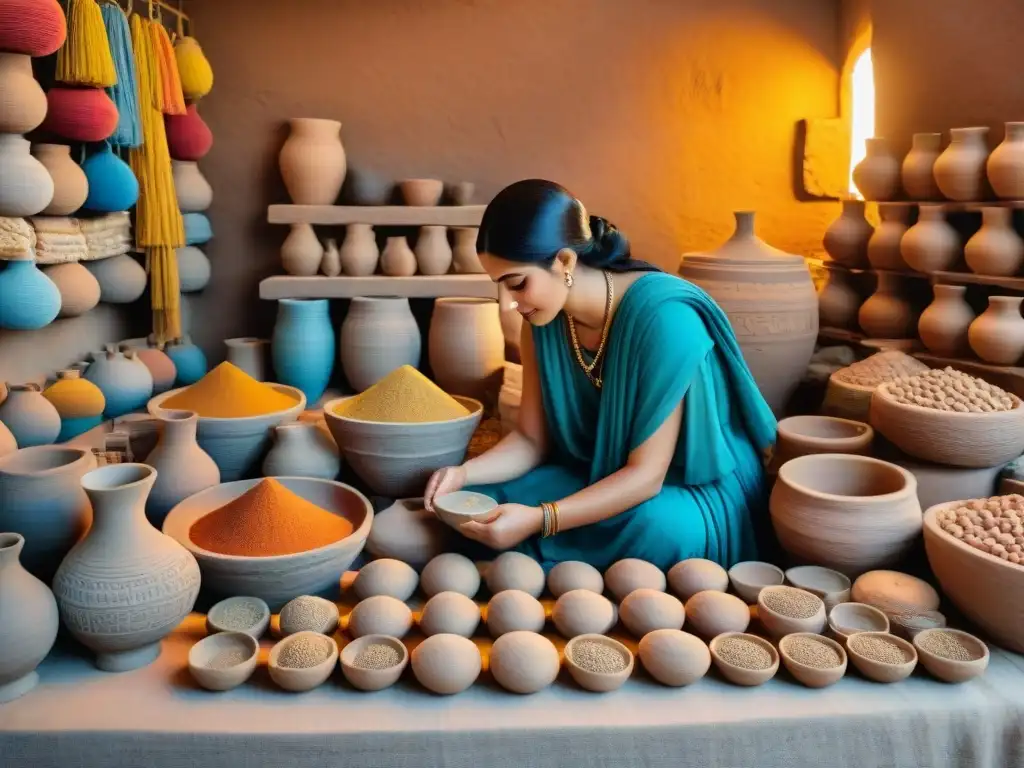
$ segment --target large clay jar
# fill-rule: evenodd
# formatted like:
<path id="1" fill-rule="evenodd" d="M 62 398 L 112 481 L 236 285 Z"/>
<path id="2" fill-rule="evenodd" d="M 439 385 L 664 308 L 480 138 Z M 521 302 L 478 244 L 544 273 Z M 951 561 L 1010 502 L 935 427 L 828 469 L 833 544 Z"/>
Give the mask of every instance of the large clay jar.
<path id="1" fill-rule="evenodd" d="M 281 248 L 281 258 L 282 266 L 288 275 L 309 277 L 317 275 L 324 253 L 323 248 L 311 225 L 307 224 L 292 224 L 290 231 Z"/>
<path id="2" fill-rule="evenodd" d="M 956 201 L 975 201 L 984 199 L 987 195 L 986 164 L 989 154 L 987 143 L 988 127 L 951 128 L 951 142 L 935 162 L 934 175 L 937 186 L 946 198 Z"/>
<path id="3" fill-rule="evenodd" d="M 36 576 L 49 583 L 61 560 L 88 528 L 92 519 L 91 506 L 81 486 L 81 477 L 97 465 L 92 450 L 62 446 L 38 446 L 19 450 L 0 458 L 0 530 L 22 534 L 27 542 L 20 558 L 23 565 Z"/>
<path id="4" fill-rule="evenodd" d="M 47 106 L 47 97 L 33 75 L 31 58 L 24 54 L 0 52 L 0 133 L 17 134 L 25 134 L 31 132 L 41 124 L 45 117 Z"/>
<path id="5" fill-rule="evenodd" d="M 861 303 L 861 298 L 853 283 L 853 274 L 843 268 L 826 264 L 825 269 L 828 276 L 818 295 L 819 321 L 820 327 L 848 330 L 856 330 L 858 309 Z"/>
<path id="6" fill-rule="evenodd" d="M 54 576 L 53 588 L 64 624 L 77 640 L 96 653 L 97 668 L 118 673 L 147 665 L 159 657 L 161 641 L 191 612 L 200 588 L 200 571 L 194 556 L 179 543 L 155 529 L 145 516 L 146 499 L 156 479 L 157 471 L 143 464 L 116 464 L 97 469 L 85 475 L 81 481 L 94 509 L 94 522 L 86 537 L 72 548 Z"/>
<path id="7" fill-rule="evenodd" d="M 212 203 L 213 191 L 211 186 L 203 175 L 195 161 L 186 161 L 176 160 L 171 162 L 176 197 L 179 209 L 184 213 L 206 211 Z"/>
<path id="8" fill-rule="evenodd" d="M 417 266 L 416 256 L 408 244 L 406 237 L 402 236 L 393 236 L 388 238 L 380 259 L 380 267 L 383 274 L 396 277 L 408 277 L 416 274 Z"/>
<path id="9" fill-rule="evenodd" d="M 373 275 L 376 271 L 380 256 L 373 228 L 370 224 L 355 224 L 347 225 L 345 237 L 339 251 L 339 256 L 343 275 L 354 277 L 364 277 Z"/>
<path id="10" fill-rule="evenodd" d="M 964 248 L 965 261 L 972 272 L 982 275 L 997 276 L 1015 276 L 1024 264 L 1024 241 L 1014 228 L 1012 220 L 1012 209 L 994 206 L 982 208 L 983 226 L 969 239 Z"/>
<path id="11" fill-rule="evenodd" d="M 142 408 L 153 394 L 154 382 L 151 374 L 146 366 L 133 360 L 134 352 L 121 353 L 112 345 L 108 345 L 103 353 L 96 354 L 84 377 L 98 386 L 103 393 L 106 405 L 104 414 L 109 420 Z"/>
<path id="12" fill-rule="evenodd" d="M 30 154 L 30 143 L 19 135 L 9 134 L 0 134 L 0 216 L 17 217 L 33 216 L 43 211 L 51 203 L 54 193 L 54 183 L 49 173 L 43 164 Z"/>
<path id="13" fill-rule="evenodd" d="M 916 319 L 914 310 L 909 301 L 900 294 L 901 280 L 900 276 L 893 273 L 878 272 L 876 290 L 861 306 L 858 313 L 858 321 L 861 328 L 869 338 L 884 339 L 901 339 L 914 337 Z"/>
<path id="14" fill-rule="evenodd" d="M 161 433 L 158 442 L 144 462 L 156 470 L 156 478 L 145 505 L 146 515 L 155 527 L 160 528 L 165 518 L 172 508 L 187 497 L 220 483 L 220 472 L 216 463 L 197 443 L 198 416 L 192 411 L 161 410 L 159 418 L 161 422 Z"/>
<path id="15" fill-rule="evenodd" d="M 6 266 L 0 269 L 0 329 L 15 330 L 36 330 L 47 326 L 58 316 L 61 306 L 61 296 L 58 287 L 30 260 L 16 260 L 6 262 Z"/>
<path id="16" fill-rule="evenodd" d="M 954 358 L 963 357 L 969 349 L 968 330 L 975 317 L 975 313 L 965 297 L 966 286 L 956 285 L 933 285 L 934 300 L 923 312 L 918 322 L 918 335 L 925 347 L 934 354 L 945 357 Z"/>
<path id="17" fill-rule="evenodd" d="M 426 275 L 440 275 L 447 274 L 452 264 L 453 254 L 447 238 L 447 228 L 443 226 L 422 226 L 416 244 L 415 252 L 419 273 Z"/>
<path id="18" fill-rule="evenodd" d="M 257 381 L 265 381 L 267 377 L 267 361 L 269 346 L 269 340 L 252 337 L 240 337 L 225 340 L 226 352 L 226 360 L 234 365 Z"/>
<path id="19" fill-rule="evenodd" d="M 485 271 L 480 261 L 476 246 L 479 229 L 475 227 L 456 227 L 454 231 L 453 264 L 453 271 L 458 274 L 475 274 L 484 273 Z"/>
<path id="20" fill-rule="evenodd" d="M 887 140 L 883 138 L 867 138 L 866 143 L 866 156 L 853 168 L 853 180 L 859 191 L 865 200 L 879 201 L 892 200 L 898 196 L 900 189 L 900 177 L 901 173 L 900 162 Z"/>
<path id="21" fill-rule="evenodd" d="M 61 303 L 58 317 L 77 317 L 95 308 L 100 301 L 101 291 L 99 283 L 93 274 L 79 262 L 71 262 L 45 266 L 42 271 L 58 288 Z"/>
<path id="22" fill-rule="evenodd" d="M 987 161 L 987 176 L 993 190 L 998 197 L 1006 199 L 1024 199 L 1024 122 L 1006 122 L 1005 127 L 1005 138 L 993 151 Z"/>
<path id="23" fill-rule="evenodd" d="M 327 300 L 283 299 L 278 302 L 278 313 L 271 341 L 272 360 L 277 382 L 302 390 L 311 408 L 318 401 L 325 391 L 334 369 L 335 347 L 335 334 L 329 314 L 329 304 Z"/>
<path id="24" fill-rule="evenodd" d="M 100 286 L 100 301 L 109 304 L 129 304 L 139 299 L 145 291 L 147 283 L 147 273 L 135 258 L 128 254 L 122 254 L 117 256 L 86 262 L 85 265 L 97 280 Z"/>
<path id="25" fill-rule="evenodd" d="M 1021 314 L 1021 304 L 1024 298 L 1017 296 L 990 296 L 988 308 L 971 323 L 969 330 L 969 340 L 971 348 L 979 358 L 986 362 L 997 365 L 1015 366 L 1024 354 L 1024 318 Z"/>
<path id="26" fill-rule="evenodd" d="M 45 167 L 53 180 L 54 192 L 51 202 L 42 213 L 46 215 L 59 216 L 67 216 L 80 209 L 85 202 L 88 195 L 89 187 L 85 172 L 70 156 L 70 146 L 59 144 L 34 144 L 31 152 Z"/>
<path id="27" fill-rule="evenodd" d="M 941 152 L 941 133 L 914 133 L 912 139 L 912 147 L 902 162 L 902 186 L 910 199 L 921 201 L 941 199 L 942 195 L 935 181 L 933 170 L 935 163 Z"/>
<path id="28" fill-rule="evenodd" d="M 823 243 L 826 251 L 836 263 L 849 268 L 864 268 L 868 266 L 867 247 L 874 229 L 865 216 L 865 201 L 856 199 L 842 200 L 842 213 L 826 230 Z"/>
<path id="29" fill-rule="evenodd" d="M 878 208 L 881 221 L 869 240 L 867 248 L 867 258 L 874 269 L 900 271 L 907 270 L 908 266 L 901 255 L 900 243 L 908 228 L 910 206 L 887 203 L 880 203 Z"/>
<path id="30" fill-rule="evenodd" d="M 59 626 L 59 616 L 56 602 L 49 587 L 25 569 L 19 559 L 25 543 L 24 537 L 16 533 L 0 533 L 0 704 L 14 700 L 33 689 L 38 683 L 37 667 L 48 655 L 56 639 Z"/>
<path id="31" fill-rule="evenodd" d="M 813 352 L 818 330 L 818 308 L 815 287 L 806 263 L 801 257 L 785 253 L 767 245 L 754 234 L 754 212 L 737 212 L 735 233 L 724 245 L 711 253 L 685 255 L 680 268 L 680 274 L 709 293 L 728 315 L 745 359 L 763 395 L 776 414 L 781 414 L 791 394 L 803 376 Z"/>
<path id="32" fill-rule="evenodd" d="M 341 462 L 338 448 L 328 432 L 315 423 L 309 422 L 296 422 L 275 427 L 274 444 L 261 466 L 265 477 L 277 476 L 318 478 L 325 480 L 335 480 L 340 470 Z"/>
<path id="33" fill-rule="evenodd" d="M 6 0 L 0 6 L 0 50 L 16 52 L 34 57 L 44 57 L 54 53 L 59 49 L 66 39 L 67 27 L 64 12 L 56 0 Z"/>
<path id="34" fill-rule="evenodd" d="M 911 269 L 924 273 L 949 270 L 954 267 L 960 256 L 961 246 L 959 235 L 946 219 L 943 205 L 921 205 L 919 211 L 919 220 L 907 230 L 901 239 L 900 250 L 903 259 Z"/>
<path id="35" fill-rule="evenodd" d="M 60 418 L 60 431 L 56 441 L 61 442 L 69 440 L 97 426 L 102 422 L 105 399 L 100 388 L 82 377 L 80 369 L 66 369 L 58 372 L 56 381 L 45 389 L 42 394 L 55 408 Z"/>
<path id="36" fill-rule="evenodd" d="M 422 337 L 408 299 L 395 297 L 357 297 L 352 300 L 341 328 L 340 357 L 343 370 L 350 385 L 357 391 L 363 391 L 397 368 L 407 364 L 417 369 L 421 360 Z"/>
<path id="37" fill-rule="evenodd" d="M 14 436 L 18 446 L 22 448 L 51 444 L 55 442 L 61 430 L 61 417 L 52 403 L 42 395 L 40 387 L 33 383 L 19 385 L 9 384 L 7 388 L 7 396 L 0 406 L 0 419 Z"/>
<path id="38" fill-rule="evenodd" d="M 286 188 L 293 203 L 301 205 L 331 205 L 335 203 L 344 181 L 347 168 L 346 154 L 340 138 L 341 123 L 337 121 L 311 118 L 291 118 L 290 123 L 290 133 L 279 155 L 279 164 Z"/>
<path id="39" fill-rule="evenodd" d="M 504 353 L 505 341 L 500 322 L 498 302 L 488 299 L 464 298 L 441 298 L 436 300 L 428 334 L 428 356 L 435 380 L 447 393 L 471 397 L 485 402 L 495 400 L 500 387 L 504 368 Z"/>

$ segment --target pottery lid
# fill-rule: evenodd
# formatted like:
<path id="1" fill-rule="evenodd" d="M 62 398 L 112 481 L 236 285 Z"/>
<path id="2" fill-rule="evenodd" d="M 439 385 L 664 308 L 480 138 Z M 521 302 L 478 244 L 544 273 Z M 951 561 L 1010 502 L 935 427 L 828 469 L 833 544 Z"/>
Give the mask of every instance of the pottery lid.
<path id="1" fill-rule="evenodd" d="M 718 248 L 709 252 L 699 252 L 684 254 L 680 270 L 684 275 L 688 266 L 699 267 L 722 267 L 724 261 L 729 266 L 748 267 L 759 269 L 808 269 L 805 260 L 800 256 L 787 253 L 769 245 L 756 236 L 754 229 L 754 211 L 739 211 L 734 213 L 736 221 L 736 228 L 732 236 Z"/>

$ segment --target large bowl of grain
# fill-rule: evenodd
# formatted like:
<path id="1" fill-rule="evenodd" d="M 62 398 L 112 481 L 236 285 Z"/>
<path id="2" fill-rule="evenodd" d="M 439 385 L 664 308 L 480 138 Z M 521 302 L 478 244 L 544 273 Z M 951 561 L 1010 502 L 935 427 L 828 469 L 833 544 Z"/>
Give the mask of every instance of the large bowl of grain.
<path id="1" fill-rule="evenodd" d="M 870 425 L 904 453 L 914 458 L 948 466 L 978 468 L 1003 465 L 1024 453 L 1024 402 L 1015 395 L 968 374 L 948 367 L 944 369 L 933 369 L 919 375 L 905 378 L 879 386 L 871 396 Z"/>
<path id="2" fill-rule="evenodd" d="M 913 357 L 898 350 L 885 350 L 836 371 L 830 376 L 822 409 L 824 415 L 864 422 L 868 420 L 872 395 L 877 387 L 890 381 L 906 376 L 919 374 L 929 370 L 929 366 Z"/>
<path id="3" fill-rule="evenodd" d="M 998 644 L 1015 652 L 1024 653 L 1024 520 L 1024 497 L 1016 495 L 944 503 L 929 508 L 924 515 L 924 541 L 928 561 L 944 593 L 962 613 L 978 625 Z"/>
<path id="4" fill-rule="evenodd" d="M 243 595 L 260 598 L 275 612 L 294 597 L 337 592 L 339 579 L 363 549 L 372 526 L 373 510 L 369 500 L 355 488 L 337 481 L 296 477 L 278 477 L 235 481 L 214 486 L 189 497 L 173 508 L 163 523 L 163 532 L 185 546 L 195 557 L 201 569 L 203 592 L 214 598 Z"/>
<path id="5" fill-rule="evenodd" d="M 402 366 L 359 395 L 332 400 L 324 405 L 325 420 L 348 465 L 375 494 L 396 498 L 421 495 L 431 473 L 443 467 L 463 462 L 471 438 L 481 420 L 483 407 L 479 401 L 467 397 L 451 396 L 410 366 Z"/>

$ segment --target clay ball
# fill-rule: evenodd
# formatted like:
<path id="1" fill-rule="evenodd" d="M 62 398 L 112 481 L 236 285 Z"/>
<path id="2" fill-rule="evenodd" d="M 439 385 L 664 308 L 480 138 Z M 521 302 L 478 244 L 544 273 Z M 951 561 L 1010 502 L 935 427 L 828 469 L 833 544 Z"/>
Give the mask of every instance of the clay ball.
<path id="1" fill-rule="evenodd" d="M 377 595 L 388 595 L 404 602 L 414 595 L 420 577 L 411 566 L 399 560 L 387 558 L 372 561 L 360 569 L 352 587 L 355 596 L 360 600 Z"/>
<path id="2" fill-rule="evenodd" d="M 320 597 L 305 595 L 294 598 L 283 606 L 279 615 L 279 626 L 281 635 L 285 636 L 304 631 L 311 631 L 327 635 L 333 634 L 337 628 L 339 620 L 339 610 L 335 603 Z"/>
<path id="3" fill-rule="evenodd" d="M 659 682 L 667 686 L 678 687 L 689 685 L 700 679 L 707 673 L 712 661 L 708 646 L 694 635 L 675 629 L 659 629 L 645 635 L 638 645 L 638 655 L 645 669 Z"/>
<path id="4" fill-rule="evenodd" d="M 442 592 L 429 599 L 423 608 L 419 624 L 424 634 L 428 636 L 439 634 L 453 634 L 465 637 L 471 637 L 478 627 L 480 619 L 480 609 L 473 600 L 458 592 Z"/>
<path id="5" fill-rule="evenodd" d="M 622 601 L 628 594 L 637 589 L 646 588 L 662 591 L 666 589 L 666 578 L 663 572 L 650 562 L 633 558 L 627 558 L 619 561 L 610 566 L 604 575 L 604 583 L 618 601 Z"/>
<path id="6" fill-rule="evenodd" d="M 566 561 L 555 565 L 547 575 L 547 588 L 556 599 L 568 592 L 577 589 L 585 589 L 601 595 L 604 591 L 604 580 L 599 570 L 587 563 L 580 561 Z"/>
<path id="7" fill-rule="evenodd" d="M 520 590 L 538 598 L 543 592 L 545 581 L 545 575 L 542 567 L 537 561 L 524 554 L 516 552 L 504 552 L 491 563 L 486 572 L 486 583 L 490 592 L 495 595 L 505 590 Z"/>
<path id="8" fill-rule="evenodd" d="M 509 632 L 518 631 L 540 632 L 545 623 L 545 608 L 535 597 L 519 590 L 504 590 L 493 597 L 487 605 L 486 624 L 492 637 L 497 638 Z"/>
<path id="9" fill-rule="evenodd" d="M 647 588 L 633 590 L 620 604 L 620 616 L 624 625 L 635 637 L 642 638 L 648 633 L 660 629 L 681 629 L 685 620 L 685 612 L 683 604 L 675 597 L 665 592 Z"/>
<path id="10" fill-rule="evenodd" d="M 691 558 L 678 563 L 671 568 L 668 573 L 668 581 L 671 589 L 682 601 L 687 601 L 697 593 L 707 590 L 726 592 L 729 586 L 728 572 L 720 565 L 710 560 L 698 558 Z"/>
<path id="11" fill-rule="evenodd" d="M 409 632 L 413 622 L 412 612 L 406 604 L 390 596 L 380 595 L 368 598 L 358 603 L 349 615 L 348 632 L 354 639 L 371 634 L 379 634 L 402 638 Z"/>
<path id="12" fill-rule="evenodd" d="M 605 597 L 588 590 L 578 589 L 564 594 L 556 601 L 552 614 L 552 620 L 560 635 L 568 639 L 584 634 L 603 634 L 613 627 L 617 618 L 615 606 Z"/>
<path id="13" fill-rule="evenodd" d="M 526 631 L 514 631 L 503 635 L 493 642 L 489 658 L 489 669 L 496 682 L 504 688 L 515 693 L 527 694 L 534 693 L 550 685 L 557 677 L 560 667 L 559 652 L 551 641 L 539 634 Z"/>
<path id="14" fill-rule="evenodd" d="M 412 651 L 410 660 L 414 676 L 426 688 L 435 693 L 446 695 L 456 694 L 469 688 L 478 677 L 482 668 L 482 658 L 478 647 L 469 639 L 458 635 L 448 634 L 439 634 L 427 638 Z"/>
<path id="15" fill-rule="evenodd" d="M 420 576 L 420 584 L 423 591 L 428 597 L 447 591 L 458 592 L 470 598 L 474 598 L 480 588 L 481 580 L 479 570 L 473 561 L 462 555 L 454 553 L 446 553 L 435 557 L 427 563 Z"/>
<path id="16" fill-rule="evenodd" d="M 706 590 L 697 593 L 686 602 L 685 609 L 688 625 L 699 635 L 710 640 L 724 632 L 744 632 L 750 623 L 750 609 L 739 597 L 723 592 Z"/>
<path id="17" fill-rule="evenodd" d="M 940 597 L 931 585 L 917 577 L 901 572 L 889 570 L 877 570 L 864 573 L 853 582 L 850 596 L 853 601 L 867 604 L 909 609 L 910 611 L 927 612 L 937 611 L 940 604 Z"/>

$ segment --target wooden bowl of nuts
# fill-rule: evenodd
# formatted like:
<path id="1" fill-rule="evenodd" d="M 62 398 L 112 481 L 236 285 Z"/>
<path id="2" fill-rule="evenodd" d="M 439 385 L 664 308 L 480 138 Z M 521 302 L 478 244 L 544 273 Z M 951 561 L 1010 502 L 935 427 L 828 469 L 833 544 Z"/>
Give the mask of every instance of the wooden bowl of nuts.
<path id="1" fill-rule="evenodd" d="M 1024 557 L 1024 496 L 1014 495 L 945 503 L 931 507 L 924 515 L 924 541 L 928 561 L 944 593 L 961 612 L 979 626 L 998 644 L 1015 652 L 1024 653 Z"/>
<path id="2" fill-rule="evenodd" d="M 878 386 L 872 395 L 870 421 L 875 430 L 909 456 L 934 463 L 958 467 L 990 467 L 1007 463 L 1024 453 L 1024 401 L 1015 395 L 968 374 L 946 367 Z"/>
<path id="3" fill-rule="evenodd" d="M 958 630 L 941 628 L 925 630 L 914 637 L 913 644 L 918 653 L 920 662 L 931 675 L 944 682 L 959 683 L 972 679 L 984 673 L 988 666 L 990 657 L 988 646 L 978 638 L 966 632 Z"/>

